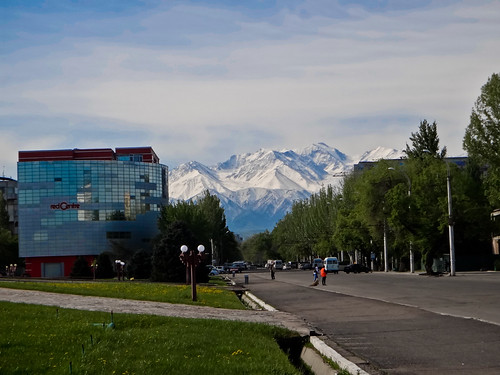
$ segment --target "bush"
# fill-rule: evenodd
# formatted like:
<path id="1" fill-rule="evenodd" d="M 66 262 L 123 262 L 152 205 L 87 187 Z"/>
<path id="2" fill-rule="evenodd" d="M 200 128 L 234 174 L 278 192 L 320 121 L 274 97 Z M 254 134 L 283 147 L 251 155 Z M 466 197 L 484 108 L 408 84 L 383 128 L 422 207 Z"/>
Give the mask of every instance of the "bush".
<path id="1" fill-rule="evenodd" d="M 92 275 L 92 271 L 90 266 L 84 256 L 79 256 L 76 260 L 73 266 L 70 276 L 73 278 L 90 278 Z"/>
<path id="2" fill-rule="evenodd" d="M 185 282 L 186 271 L 185 266 L 179 259 L 181 245 L 186 245 L 190 248 L 194 248 L 194 241 L 192 233 L 184 222 L 178 221 L 170 225 L 166 234 L 162 236 L 154 245 L 152 261 L 152 273 L 151 278 L 153 281 L 168 282 Z"/>
<path id="3" fill-rule="evenodd" d="M 151 277 L 152 259 L 151 253 L 145 250 L 141 249 L 134 253 L 127 268 L 127 273 L 129 278 L 142 279 L 148 279 Z"/>
<path id="4" fill-rule="evenodd" d="M 96 261 L 97 263 L 96 274 L 96 278 L 103 279 L 108 279 L 113 278 L 115 274 L 112 263 L 108 254 L 106 253 L 102 253 L 100 254 L 99 254 Z"/>

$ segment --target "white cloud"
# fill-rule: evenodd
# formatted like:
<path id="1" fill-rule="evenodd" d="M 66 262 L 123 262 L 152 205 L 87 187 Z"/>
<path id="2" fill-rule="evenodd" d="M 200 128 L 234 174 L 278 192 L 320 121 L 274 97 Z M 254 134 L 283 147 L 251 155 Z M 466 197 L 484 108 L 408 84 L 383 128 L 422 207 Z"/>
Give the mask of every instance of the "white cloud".
<path id="1" fill-rule="evenodd" d="M 18 150 L 37 145 L 53 148 L 83 147 L 68 131 L 82 133 L 85 147 L 115 147 L 137 145 L 138 141 L 152 145 L 164 163 L 193 160 L 209 163 L 225 160 L 230 154 L 252 151 L 260 147 L 295 148 L 322 141 L 348 153 L 359 153 L 379 146 L 403 148 L 411 132 L 417 131 L 420 120 L 437 121 L 442 146 L 447 145 L 450 154 L 461 154 L 461 142 L 472 106 L 487 78 L 499 69 L 500 2 L 459 1 L 443 6 L 436 4 L 403 10 L 369 11 L 360 7 L 335 7 L 321 11 L 315 2 L 302 4 L 297 10 L 282 9 L 259 18 L 236 9 L 195 6 L 165 7 L 124 17 L 85 19 L 99 31 L 99 36 L 82 33 L 82 24 L 76 24 L 67 36 L 63 31 L 41 45 L 22 44 L 22 48 L 3 53 L 0 111 L 3 147 L 0 162 L 14 166 Z M 26 131 L 31 121 L 38 128 L 46 123 L 47 134 Z M 23 120 L 22 134 L 12 126 Z"/>

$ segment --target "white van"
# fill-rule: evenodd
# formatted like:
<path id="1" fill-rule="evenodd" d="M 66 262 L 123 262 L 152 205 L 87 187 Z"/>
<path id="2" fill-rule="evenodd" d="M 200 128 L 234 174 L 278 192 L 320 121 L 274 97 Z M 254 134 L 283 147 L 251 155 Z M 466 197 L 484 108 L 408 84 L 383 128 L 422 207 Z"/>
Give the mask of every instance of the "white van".
<path id="1" fill-rule="evenodd" d="M 336 274 L 338 273 L 339 269 L 339 263 L 337 257 L 328 257 L 324 259 L 324 264 L 326 272 L 332 272 Z"/>

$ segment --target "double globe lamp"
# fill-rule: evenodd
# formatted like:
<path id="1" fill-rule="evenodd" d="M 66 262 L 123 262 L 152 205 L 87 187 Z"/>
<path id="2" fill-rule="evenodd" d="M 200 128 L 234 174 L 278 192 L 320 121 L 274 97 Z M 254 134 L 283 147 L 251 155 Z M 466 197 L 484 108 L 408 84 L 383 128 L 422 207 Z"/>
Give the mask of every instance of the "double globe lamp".
<path id="1" fill-rule="evenodd" d="M 197 301 L 196 288 L 196 275 L 195 270 L 198 265 L 204 258 L 204 252 L 205 248 L 202 244 L 197 247 L 198 253 L 193 250 L 189 250 L 186 245 L 182 245 L 180 249 L 181 251 L 180 259 L 182 263 L 186 265 L 186 283 L 190 273 L 192 301 Z"/>

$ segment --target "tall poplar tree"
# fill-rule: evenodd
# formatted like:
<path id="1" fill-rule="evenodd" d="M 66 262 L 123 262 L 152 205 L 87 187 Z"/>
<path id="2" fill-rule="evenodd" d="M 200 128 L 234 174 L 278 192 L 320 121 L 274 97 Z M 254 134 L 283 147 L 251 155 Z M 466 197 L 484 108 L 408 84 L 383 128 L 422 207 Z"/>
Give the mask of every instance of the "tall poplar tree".
<path id="1" fill-rule="evenodd" d="M 412 142 L 411 148 L 407 143 L 404 153 L 410 158 L 417 158 L 421 159 L 427 155 L 431 155 L 441 159 L 446 156 L 446 146 L 439 150 L 439 139 L 437 131 L 437 123 L 434 121 L 431 125 L 425 118 L 420 124 L 418 132 L 414 133 L 411 133 L 410 139 Z"/>
<path id="2" fill-rule="evenodd" d="M 488 167 L 488 171 L 485 176 L 486 188 L 486 193 L 491 204 L 496 207 L 500 207 L 500 76 L 494 73 L 488 80 L 486 84 L 482 86 L 480 95 L 475 102 L 470 118 L 470 122 L 466 130 L 463 142 L 463 146 L 471 158 L 481 165 Z"/>

